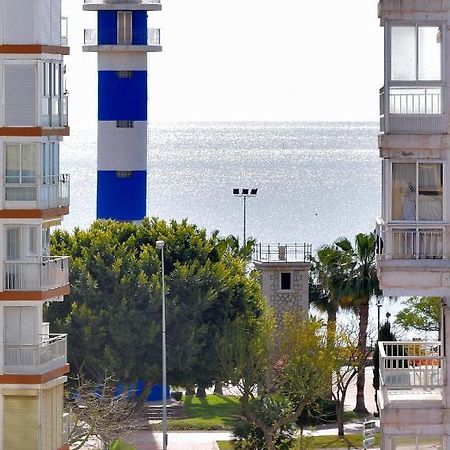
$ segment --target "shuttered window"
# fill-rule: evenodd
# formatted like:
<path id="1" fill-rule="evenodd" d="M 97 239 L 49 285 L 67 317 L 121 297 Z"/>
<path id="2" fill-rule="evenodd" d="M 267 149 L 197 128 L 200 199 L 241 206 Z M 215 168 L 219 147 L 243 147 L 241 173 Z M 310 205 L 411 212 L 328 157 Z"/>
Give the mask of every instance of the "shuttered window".
<path id="1" fill-rule="evenodd" d="M 4 114 L 6 126 L 36 126 L 36 94 L 37 90 L 36 79 L 36 64 L 5 64 L 4 69 L 4 75 L 5 109 Z"/>
<path id="2" fill-rule="evenodd" d="M 42 435 L 42 450 L 53 450 L 56 448 L 60 448 L 63 444 L 63 427 L 62 423 L 63 417 L 63 385 L 61 384 L 53 388 L 42 391 L 41 414 L 42 425 L 41 429 Z"/>
<path id="3" fill-rule="evenodd" d="M 38 436 L 38 429 L 37 412 L 38 402 L 36 396 L 9 396 L 4 396 L 4 421 L 3 426 L 4 434 L 3 449 L 37 450 L 38 446 L 37 438 Z"/>

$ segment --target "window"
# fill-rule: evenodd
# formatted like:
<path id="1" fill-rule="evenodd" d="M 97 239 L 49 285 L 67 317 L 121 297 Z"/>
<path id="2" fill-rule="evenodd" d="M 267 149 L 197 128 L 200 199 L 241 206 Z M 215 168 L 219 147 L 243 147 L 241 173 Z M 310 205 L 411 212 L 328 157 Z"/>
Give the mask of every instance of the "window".
<path id="1" fill-rule="evenodd" d="M 118 78 L 132 78 L 133 76 L 133 71 L 127 70 L 119 70 L 121 71 L 116 71 L 116 74 Z"/>
<path id="2" fill-rule="evenodd" d="M 116 177 L 119 178 L 131 178 L 132 174 L 132 172 L 130 171 L 116 171 Z"/>
<path id="3" fill-rule="evenodd" d="M 132 45 L 132 11 L 119 11 L 117 15 L 117 45 Z"/>
<path id="4" fill-rule="evenodd" d="M 37 242 L 38 243 L 38 226 L 6 226 L 6 259 L 9 261 L 16 261 L 25 260 L 31 257 L 36 257 L 38 254 Z"/>
<path id="5" fill-rule="evenodd" d="M 398 81 L 437 81 L 442 79 L 441 68 L 441 47 L 442 35 L 441 28 L 437 26 L 391 26 L 391 79 Z"/>
<path id="6" fill-rule="evenodd" d="M 118 120 L 120 121 L 116 121 L 116 128 L 134 128 L 134 121 L 124 120 Z"/>
<path id="7" fill-rule="evenodd" d="M 443 221 L 443 163 L 392 163 L 392 220 L 405 221 Z"/>
<path id="8" fill-rule="evenodd" d="M 443 446 L 442 437 L 436 436 L 416 436 L 406 435 L 404 436 L 398 436 L 392 437 L 392 450 L 430 450 L 432 449 L 437 450 L 442 450 Z"/>
<path id="9" fill-rule="evenodd" d="M 6 144 L 6 183 L 13 183 L 17 184 L 28 183 L 36 183 L 36 165 L 37 167 L 36 158 L 37 158 L 36 151 L 36 145 L 32 144 Z"/>
<path id="10" fill-rule="evenodd" d="M 58 181 L 60 168 L 59 167 L 59 150 L 60 150 L 58 142 L 48 142 L 43 144 L 43 155 L 42 164 L 43 184 L 53 184 Z"/>
<path id="11" fill-rule="evenodd" d="M 292 289 L 291 282 L 292 275 L 291 272 L 281 272 L 280 277 L 280 289 L 283 290 L 290 290 Z"/>

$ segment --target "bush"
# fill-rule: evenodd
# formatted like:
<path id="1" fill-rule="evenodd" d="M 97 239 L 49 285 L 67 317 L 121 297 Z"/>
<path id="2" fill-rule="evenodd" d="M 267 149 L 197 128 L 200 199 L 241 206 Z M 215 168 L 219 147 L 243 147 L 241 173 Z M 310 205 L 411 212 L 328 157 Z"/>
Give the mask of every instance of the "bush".
<path id="1" fill-rule="evenodd" d="M 306 406 L 301 415 L 297 421 L 297 423 L 300 427 L 320 425 L 320 424 L 329 423 L 335 422 L 337 420 L 335 403 L 333 400 L 320 398 L 316 402 Z"/>
<path id="2" fill-rule="evenodd" d="M 288 415 L 292 410 L 292 406 L 289 400 L 284 397 L 276 395 L 266 396 L 255 399 L 250 405 L 254 413 L 268 425 L 272 424 L 281 417 Z M 236 438 L 235 448 L 242 450 L 267 450 L 263 432 L 260 428 L 256 427 L 243 417 L 235 427 L 234 434 Z M 295 424 L 289 424 L 278 430 L 274 437 L 274 445 L 277 450 L 288 450 L 292 448 L 295 430 Z"/>

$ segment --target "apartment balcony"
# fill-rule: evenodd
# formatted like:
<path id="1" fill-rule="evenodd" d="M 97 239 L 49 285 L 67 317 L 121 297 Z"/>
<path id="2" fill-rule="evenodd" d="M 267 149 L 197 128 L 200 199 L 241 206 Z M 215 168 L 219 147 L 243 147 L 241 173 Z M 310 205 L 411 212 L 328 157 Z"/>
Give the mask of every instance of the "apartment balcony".
<path id="1" fill-rule="evenodd" d="M 437 406 L 442 407 L 444 382 L 444 359 L 441 342 L 404 341 L 399 342 L 379 342 L 380 360 L 380 389 L 382 408 L 399 408 Z"/>
<path id="2" fill-rule="evenodd" d="M 24 261 L 8 261 L 4 263 L 3 282 L 3 291 L 48 291 L 64 287 L 69 285 L 69 257 L 65 256 L 56 256 L 54 257 L 43 257 L 38 260 Z"/>
<path id="3" fill-rule="evenodd" d="M 447 132 L 447 116 L 443 108 L 444 100 L 444 89 L 443 85 L 428 86 L 404 85 L 400 85 L 380 89 L 380 129 L 382 133 L 403 134 L 443 134 Z"/>
<path id="4" fill-rule="evenodd" d="M 445 296 L 450 295 L 450 253 L 448 248 L 449 242 L 448 236 L 450 231 L 447 225 L 439 225 L 423 223 L 399 224 L 386 224 L 381 218 L 377 220 L 376 235 L 377 270 L 381 288 L 386 296 L 406 296 L 410 295 Z"/>
<path id="5" fill-rule="evenodd" d="M 50 334 L 48 335 L 40 335 L 39 338 L 40 343 L 35 345 L 27 344 L 4 344 L 3 365 L 3 374 L 40 374 L 45 373 L 63 366 L 67 363 L 67 334 Z"/>
<path id="6" fill-rule="evenodd" d="M 41 210 L 65 207 L 68 207 L 70 203 L 70 175 L 65 174 L 40 177 L 29 177 L 5 176 L 3 200 L 4 202 L 3 209 L 36 209 Z"/>
<path id="7" fill-rule="evenodd" d="M 69 98 L 67 94 L 65 94 L 61 97 L 42 97 L 41 126 L 46 127 L 68 127 L 68 112 Z"/>
<path id="8" fill-rule="evenodd" d="M 97 29 L 84 29 L 84 42 L 83 51 L 89 52 L 108 51 L 133 51 L 156 52 L 162 51 L 160 35 L 160 29 L 149 29 L 140 33 L 134 31 L 133 35 L 119 37 L 117 34 L 117 30 L 105 30 L 99 38 Z"/>
<path id="9" fill-rule="evenodd" d="M 84 0 L 83 10 L 89 11 L 104 10 L 116 10 L 120 9 L 133 10 L 159 11 L 162 9 L 161 0 Z"/>

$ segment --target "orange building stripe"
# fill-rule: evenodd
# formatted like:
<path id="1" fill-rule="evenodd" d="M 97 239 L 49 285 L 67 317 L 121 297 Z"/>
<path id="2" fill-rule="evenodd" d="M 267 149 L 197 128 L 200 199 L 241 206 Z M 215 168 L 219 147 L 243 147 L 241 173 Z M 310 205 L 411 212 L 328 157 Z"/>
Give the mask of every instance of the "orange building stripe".
<path id="1" fill-rule="evenodd" d="M 0 219 L 25 219 L 42 218 L 46 219 L 49 218 L 53 218 L 69 214 L 69 209 L 68 205 L 63 207 L 60 207 L 41 210 L 15 209 L 6 209 L 0 210 Z"/>
<path id="2" fill-rule="evenodd" d="M 64 444 L 63 446 L 57 449 L 58 450 L 70 450 L 70 448 L 69 444 Z"/>
<path id="3" fill-rule="evenodd" d="M 70 127 L 53 128 L 35 127 L 0 127 L 0 136 L 11 136 L 28 137 L 51 136 L 70 136 Z"/>
<path id="4" fill-rule="evenodd" d="M 46 53 L 53 54 L 70 55 L 70 48 L 63 46 L 53 46 L 45 45 L 31 44 L 29 45 L 0 45 L 0 53 L 11 54 L 39 54 Z"/>
<path id="5" fill-rule="evenodd" d="M 68 284 L 58 288 L 45 291 L 8 291 L 0 292 L 0 301 L 33 301 L 46 300 L 55 297 L 63 295 L 68 295 L 70 292 L 70 285 Z"/>
<path id="6" fill-rule="evenodd" d="M 70 367 L 68 363 L 67 363 L 62 366 L 49 372 L 42 374 L 37 375 L 19 374 L 8 374 L 0 375 L 0 384 L 42 384 L 52 380 L 60 377 L 66 374 L 70 371 Z"/>

